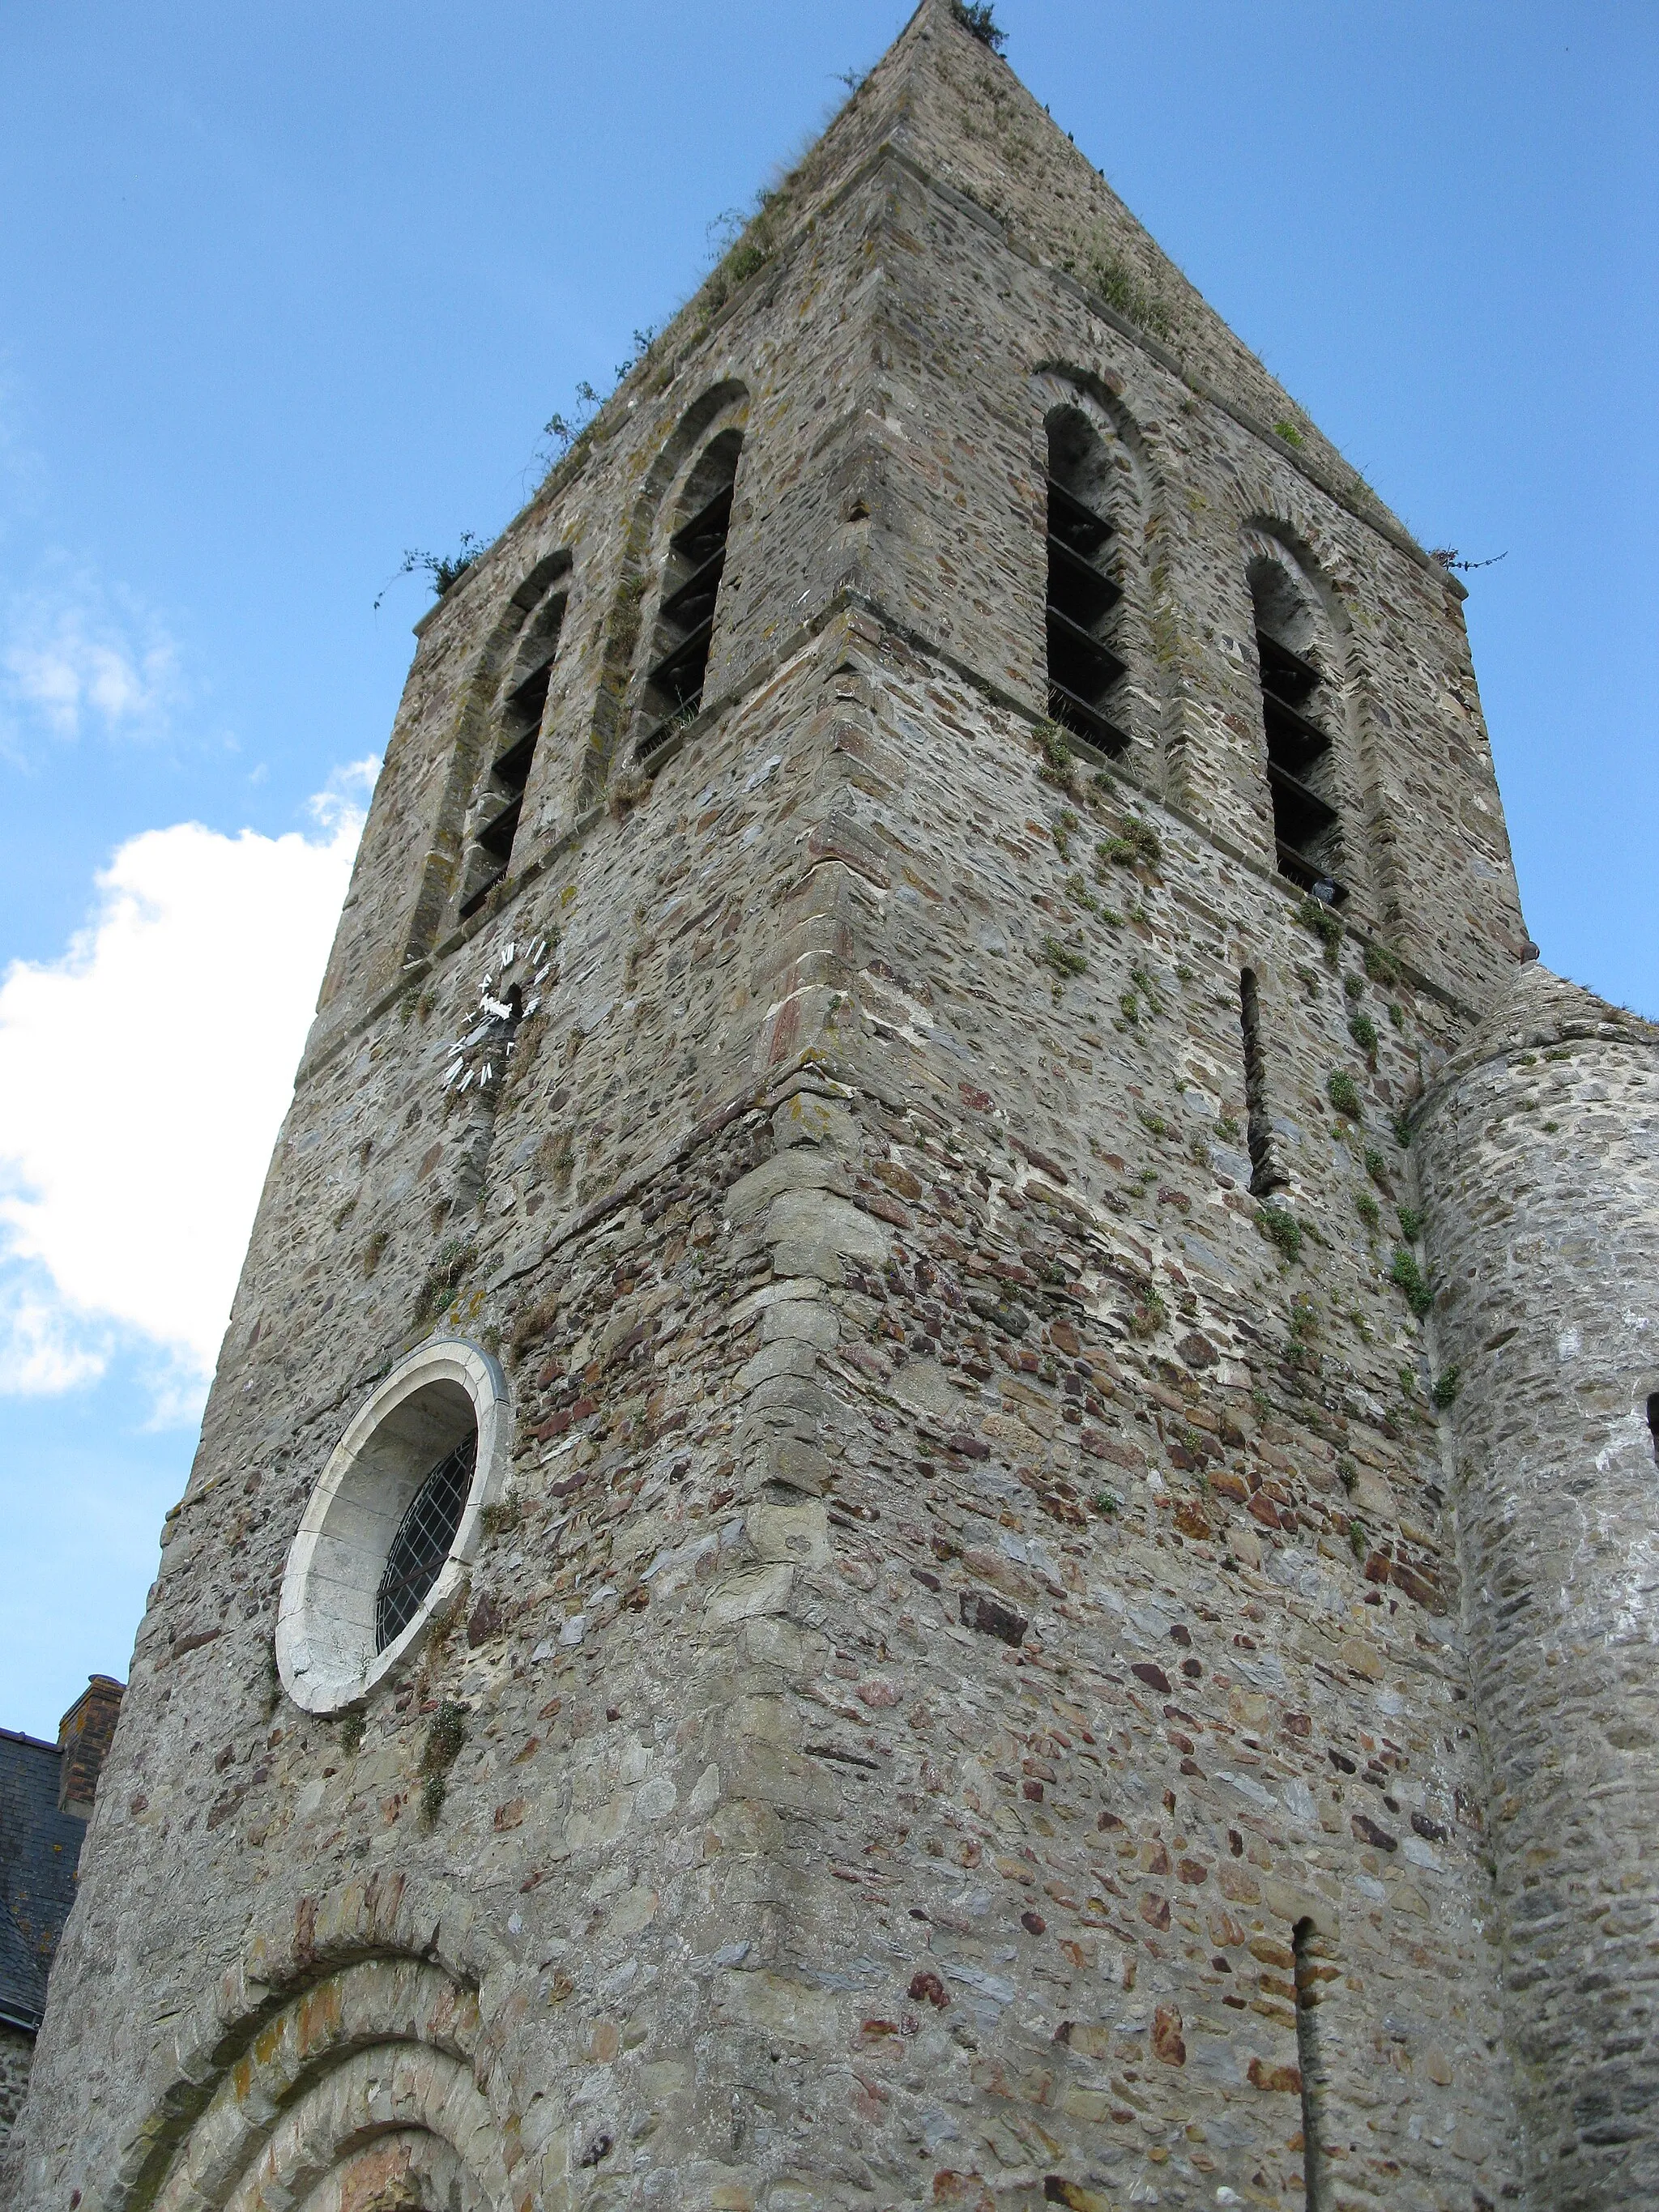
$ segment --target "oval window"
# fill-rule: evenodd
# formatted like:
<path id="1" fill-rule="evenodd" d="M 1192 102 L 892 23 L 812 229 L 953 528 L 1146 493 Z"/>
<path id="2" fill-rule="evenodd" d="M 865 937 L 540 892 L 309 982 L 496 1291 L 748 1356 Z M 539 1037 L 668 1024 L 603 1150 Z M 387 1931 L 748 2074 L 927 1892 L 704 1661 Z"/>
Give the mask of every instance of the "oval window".
<path id="1" fill-rule="evenodd" d="M 384 1380 L 343 1435 L 317 1485 L 289 1554 L 279 1607 L 276 1651 L 283 1688 L 305 1710 L 326 1712 L 356 1700 L 414 1651 L 464 1588 L 483 1508 L 500 1491 L 507 1450 L 507 1391 L 500 1368 L 486 1352 L 463 1340 L 439 1340 L 422 1347 Z"/>

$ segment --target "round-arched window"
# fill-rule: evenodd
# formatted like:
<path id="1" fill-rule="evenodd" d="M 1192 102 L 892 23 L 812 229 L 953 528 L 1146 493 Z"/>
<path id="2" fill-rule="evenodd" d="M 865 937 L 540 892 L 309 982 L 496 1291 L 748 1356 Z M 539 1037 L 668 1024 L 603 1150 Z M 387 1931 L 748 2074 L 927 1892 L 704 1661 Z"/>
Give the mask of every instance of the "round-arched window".
<path id="1" fill-rule="evenodd" d="M 506 1385 L 501 1370 L 487 1352 L 462 1340 L 441 1340 L 424 1346 L 386 1377 L 347 1428 L 318 1482 L 288 1557 L 278 1611 L 276 1656 L 288 1695 L 307 1711 L 331 1711 L 356 1700 L 414 1652 L 460 1593 L 476 1544 L 481 1513 L 502 1486 L 508 1446 Z"/>

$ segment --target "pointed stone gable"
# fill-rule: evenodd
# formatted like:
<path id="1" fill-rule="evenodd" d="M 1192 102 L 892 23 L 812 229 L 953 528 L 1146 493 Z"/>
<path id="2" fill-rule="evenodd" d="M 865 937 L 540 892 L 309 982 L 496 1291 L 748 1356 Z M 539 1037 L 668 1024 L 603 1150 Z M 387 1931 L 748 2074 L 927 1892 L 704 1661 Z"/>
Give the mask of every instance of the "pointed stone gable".
<path id="1" fill-rule="evenodd" d="M 1292 462 L 1322 489 L 1426 562 L 1426 554 L 1291 397 L 1229 328 L 1119 198 L 1103 174 L 1025 88 L 1008 63 L 960 25 L 948 0 L 926 1 L 786 183 L 787 196 L 801 220 L 837 193 L 857 169 L 889 151 L 981 211 L 1009 248 L 1073 285 L 1096 313 L 1173 370 L 1196 392 L 1225 405 L 1259 434 L 1279 436 Z M 1296 434 L 1294 446 L 1277 431 L 1284 424 Z"/>

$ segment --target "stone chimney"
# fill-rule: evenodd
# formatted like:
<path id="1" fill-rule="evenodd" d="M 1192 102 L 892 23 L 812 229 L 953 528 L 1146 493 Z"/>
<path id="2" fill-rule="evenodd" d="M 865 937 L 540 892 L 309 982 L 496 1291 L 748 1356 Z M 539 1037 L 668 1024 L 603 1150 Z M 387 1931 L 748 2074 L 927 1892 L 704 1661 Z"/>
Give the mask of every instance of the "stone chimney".
<path id="1" fill-rule="evenodd" d="M 59 1723 L 58 1746 L 63 1755 L 58 1792 L 59 1811 L 83 1819 L 90 1817 L 100 1774 L 112 1738 L 125 1686 L 112 1678 L 96 1674 L 89 1678 L 88 1687 Z"/>

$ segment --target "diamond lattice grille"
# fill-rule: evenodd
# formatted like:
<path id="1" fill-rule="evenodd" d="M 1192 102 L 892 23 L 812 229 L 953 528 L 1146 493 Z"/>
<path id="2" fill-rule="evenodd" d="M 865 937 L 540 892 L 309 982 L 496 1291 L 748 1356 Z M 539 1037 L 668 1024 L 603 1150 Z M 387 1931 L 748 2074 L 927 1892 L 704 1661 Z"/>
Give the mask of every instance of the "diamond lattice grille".
<path id="1" fill-rule="evenodd" d="M 429 1473 L 405 1511 L 395 1533 L 376 1596 L 376 1650 L 384 1650 L 407 1626 L 430 1591 L 450 1552 L 471 1484 L 477 1454 L 476 1435 L 455 1449 Z"/>

